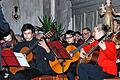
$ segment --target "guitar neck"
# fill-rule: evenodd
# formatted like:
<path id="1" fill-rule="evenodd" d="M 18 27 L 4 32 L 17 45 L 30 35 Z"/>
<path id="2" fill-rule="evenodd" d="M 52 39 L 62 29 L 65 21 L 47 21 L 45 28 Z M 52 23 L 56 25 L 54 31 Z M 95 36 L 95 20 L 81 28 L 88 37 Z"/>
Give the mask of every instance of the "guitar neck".
<path id="1" fill-rule="evenodd" d="M 86 42 L 78 47 L 78 48 L 72 51 L 69 52 L 71 53 L 75 53 L 79 51 L 82 47 L 90 43 L 88 42 L 90 41 Z"/>
<path id="2" fill-rule="evenodd" d="M 99 45 L 98 44 L 92 48 L 87 54 L 87 56 L 90 56 L 91 55 L 94 50 L 95 52 L 95 48 L 96 50 Z"/>
<path id="3" fill-rule="evenodd" d="M 33 49 L 35 49 L 38 43 L 38 42 L 37 40 L 35 44 L 34 42 L 34 45 L 30 48 L 31 49 L 27 51 L 26 54 L 27 56 L 31 51 L 32 53 Z"/>
<path id="4" fill-rule="evenodd" d="M 87 54 L 87 56 L 90 56 L 92 53 L 99 45 L 98 44 L 92 48 Z M 99 40 L 98 38 L 98 42 L 102 41 L 106 36 L 107 35 L 103 35 Z"/>

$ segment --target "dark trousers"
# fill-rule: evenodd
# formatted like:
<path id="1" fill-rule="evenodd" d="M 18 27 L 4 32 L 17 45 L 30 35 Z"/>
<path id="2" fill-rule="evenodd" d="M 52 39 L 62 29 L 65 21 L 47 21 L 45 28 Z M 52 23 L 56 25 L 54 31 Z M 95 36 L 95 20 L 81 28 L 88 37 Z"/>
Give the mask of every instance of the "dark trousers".
<path id="1" fill-rule="evenodd" d="M 78 72 L 79 80 L 103 80 L 105 78 L 115 77 L 114 76 L 110 74 L 106 74 L 108 73 L 102 71 L 102 68 L 97 65 L 93 64 L 79 64 L 78 68 Z"/>
<path id="2" fill-rule="evenodd" d="M 39 76 L 37 75 L 41 75 L 41 72 L 39 70 L 32 68 L 28 69 L 27 69 L 19 71 L 15 74 L 14 80 L 30 80 L 34 77 Z"/>
<path id="3" fill-rule="evenodd" d="M 33 68 L 29 68 L 24 70 L 18 71 L 15 75 L 15 76 L 13 80 L 30 80 L 35 77 L 45 75 L 54 75 L 52 76 L 57 75 L 52 71 L 51 70 L 46 72 L 38 70 L 39 69 Z"/>
<path id="4" fill-rule="evenodd" d="M 68 80 L 75 80 L 76 73 L 74 72 L 68 72 L 67 75 Z"/>
<path id="5" fill-rule="evenodd" d="M 4 79 L 0 74 L 0 80 L 4 80 Z"/>
<path id="6" fill-rule="evenodd" d="M 4 74 L 1 70 L 0 73 L 0 80 L 4 80 L 3 75 L 4 77 Z"/>
<path id="7" fill-rule="evenodd" d="M 73 64 L 72 62 L 68 70 L 66 70 L 68 71 L 64 73 L 67 74 L 68 80 L 75 80 L 75 76 L 77 75 L 76 70 L 77 62 L 74 62 Z"/>

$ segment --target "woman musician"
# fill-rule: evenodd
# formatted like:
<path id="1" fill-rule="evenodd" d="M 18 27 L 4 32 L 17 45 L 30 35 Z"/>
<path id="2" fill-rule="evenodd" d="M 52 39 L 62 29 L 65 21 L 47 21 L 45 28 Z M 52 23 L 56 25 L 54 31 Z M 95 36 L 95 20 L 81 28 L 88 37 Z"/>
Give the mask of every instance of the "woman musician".
<path id="1" fill-rule="evenodd" d="M 115 77 L 117 74 L 116 58 L 116 50 L 114 42 L 110 40 L 105 40 L 105 38 L 103 36 L 106 35 L 106 30 L 103 30 L 107 28 L 103 28 L 107 26 L 103 25 L 99 24 L 101 25 L 96 25 L 98 26 L 94 28 L 94 36 L 95 40 L 91 40 L 93 41 L 88 45 L 84 46 L 81 50 L 81 52 L 80 56 L 83 60 L 86 56 L 84 55 L 87 55 L 87 50 L 88 50 L 92 47 L 98 45 L 99 49 L 98 54 L 99 55 L 97 60 L 97 64 L 93 64 L 91 63 L 85 64 L 83 63 L 79 64 L 78 69 L 79 80 L 101 80 L 105 78 Z M 103 37 L 103 39 L 101 39 L 101 38 Z M 100 38 L 101 40 L 99 41 Z"/>
<path id="2" fill-rule="evenodd" d="M 17 40 L 13 31 L 13 30 L 10 29 L 10 30 L 7 36 L 4 36 L 3 39 L 2 48 L 5 49 L 3 48 L 8 48 L 13 49 L 13 47 L 17 44 L 18 40 Z"/>

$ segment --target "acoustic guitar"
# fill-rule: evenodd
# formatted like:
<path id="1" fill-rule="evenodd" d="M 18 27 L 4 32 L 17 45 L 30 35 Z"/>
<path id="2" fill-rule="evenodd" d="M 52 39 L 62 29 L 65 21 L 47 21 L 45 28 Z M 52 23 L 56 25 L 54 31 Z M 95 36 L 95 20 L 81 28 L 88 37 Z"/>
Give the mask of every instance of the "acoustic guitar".
<path id="1" fill-rule="evenodd" d="M 71 54 L 72 52 L 73 55 L 71 59 L 67 60 L 63 63 L 64 65 L 64 71 L 65 73 L 68 69 L 71 63 L 76 62 L 80 57 L 80 52 L 79 52 L 82 47 L 89 44 L 91 41 L 92 40 L 90 40 L 86 42 L 81 45 L 77 48 L 73 45 L 70 45 L 66 47 L 67 52 Z M 95 47 L 91 49 L 86 56 L 86 58 L 85 59 L 81 59 L 82 64 L 83 63 L 87 62 L 86 63 L 90 61 L 96 62 L 98 57 L 98 53 L 96 52 L 95 51 L 94 55 L 92 55 L 94 50 L 99 46 L 97 45 L 95 46 L 93 46 Z M 59 74 L 63 73 L 63 68 L 59 60 L 55 57 L 55 60 L 53 61 L 49 61 L 49 63 L 53 71 Z M 98 41 L 98 42 L 102 40 L 103 40 L 103 39 L 106 35 L 102 36 Z"/>
<path id="2" fill-rule="evenodd" d="M 59 74 L 63 73 L 63 67 L 57 58 L 56 57 L 54 61 L 49 61 L 49 63 L 53 71 Z M 71 63 L 76 62 L 78 59 L 79 61 L 80 56 L 80 52 L 78 51 L 74 53 L 73 54 L 72 58 L 71 58 L 67 60 L 63 63 L 64 65 L 64 71 L 65 73 L 68 69 Z M 96 62 L 98 58 L 98 53 L 96 52 L 95 51 L 92 55 L 83 59 L 82 58 L 82 63 L 87 63 L 91 61 L 94 62 Z M 72 51 L 76 50 L 77 49 L 74 45 L 70 45 L 66 47 L 67 52 L 70 53 Z"/>
<path id="3" fill-rule="evenodd" d="M 99 47 L 98 43 L 97 45 L 92 47 L 87 53 L 85 56 L 85 58 L 81 58 L 80 61 L 80 63 L 87 63 L 91 61 L 93 63 L 97 63 L 98 58 L 99 56 L 99 52 L 95 50 Z M 98 41 L 99 42 L 105 38 L 106 36 L 107 35 L 103 35 Z"/>
<path id="4" fill-rule="evenodd" d="M 56 57 L 54 61 L 50 61 L 49 59 L 49 63 L 53 71 L 59 74 L 63 73 L 63 67 L 59 60 L 58 60 Z M 79 51 L 75 53 L 73 54 L 75 55 L 71 56 L 73 57 L 67 60 L 63 63 L 64 67 L 64 71 L 65 73 L 68 69 L 71 63 L 77 61 L 79 58 L 80 52 Z M 66 47 L 67 52 L 69 53 L 71 51 L 76 49 L 76 47 L 72 45 L 70 45 Z"/>
<path id="5" fill-rule="evenodd" d="M 89 50 L 85 56 L 85 58 L 80 58 L 80 63 L 84 63 L 85 64 L 90 63 L 97 64 L 97 62 L 99 55 L 99 51 L 95 50 L 98 46 L 98 45 L 94 47 L 92 47 L 92 49 L 90 51 Z"/>
<path id="6" fill-rule="evenodd" d="M 65 61 L 63 64 L 63 65 L 62 65 L 60 61 L 55 57 L 55 60 L 54 61 L 50 61 L 49 59 L 49 64 L 54 72 L 58 73 L 59 74 L 60 74 L 67 71 L 71 63 L 75 62 L 79 59 L 80 53 L 79 51 L 81 48 L 82 47 L 85 45 L 89 44 L 89 41 L 85 43 L 78 47 L 73 46 L 75 45 L 70 45 L 65 48 L 68 53 L 69 55 L 69 53 L 72 54 L 73 54 L 71 58 L 66 60 Z M 63 66 L 64 64 L 64 71 L 63 70 Z M 54 49 L 53 52 L 55 53 Z"/>

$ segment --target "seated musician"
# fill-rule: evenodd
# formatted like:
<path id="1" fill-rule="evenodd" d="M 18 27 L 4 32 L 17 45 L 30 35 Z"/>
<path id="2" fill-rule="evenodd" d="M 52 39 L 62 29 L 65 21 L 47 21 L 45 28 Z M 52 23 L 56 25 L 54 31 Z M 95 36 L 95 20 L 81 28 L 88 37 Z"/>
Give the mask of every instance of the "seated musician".
<path id="1" fill-rule="evenodd" d="M 83 41 L 82 34 L 78 31 L 76 31 L 75 34 L 75 43 L 83 44 L 84 40 Z"/>
<path id="2" fill-rule="evenodd" d="M 1 51 L 5 46 L 3 48 L 3 44 L 4 42 L 3 37 L 7 36 L 8 34 L 9 36 L 10 30 L 10 25 L 9 24 L 4 17 L 4 15 L 2 11 L 1 2 L 1 0 L 0 1 L 0 80 L 5 80 L 5 73 L 3 69 L 5 68 L 1 65 Z"/>
<path id="3" fill-rule="evenodd" d="M 65 43 L 62 45 L 66 48 L 70 45 L 75 45 L 73 46 L 77 47 L 80 45 L 77 43 L 75 43 L 75 39 L 74 35 L 75 37 L 74 31 L 70 30 L 68 30 L 67 32 L 66 30 L 65 37 L 66 43 Z M 68 71 L 64 73 L 67 74 L 68 78 L 68 80 L 75 80 L 76 73 L 77 63 L 78 61 L 71 63 L 71 65 L 70 65 L 68 70 L 66 70 Z M 72 56 L 74 54 L 70 54 L 72 58 Z M 72 50 L 72 49 L 71 48 L 71 50 Z"/>
<path id="4" fill-rule="evenodd" d="M 4 43 L 3 41 L 2 48 L 8 48 L 13 49 L 13 47 L 17 44 L 18 40 L 16 38 L 14 33 L 12 29 L 10 29 L 9 33 L 3 37 Z"/>
<path id="5" fill-rule="evenodd" d="M 18 42 L 13 31 L 13 30 L 10 29 L 9 33 L 8 31 L 7 34 L 5 34 L 1 40 L 1 46 L 2 50 L 10 50 L 10 52 L 17 43 Z M 5 75 L 7 72 L 8 75 L 4 78 L 6 79 L 13 80 L 14 75 L 13 74 L 11 71 L 11 66 L 6 66 L 8 67 L 4 66 L 3 68 Z"/>
<path id="6" fill-rule="evenodd" d="M 94 28 L 94 36 L 95 40 L 91 40 L 91 43 L 90 44 L 85 46 L 81 49 L 81 53 L 80 55 L 82 59 L 81 60 L 81 64 L 79 64 L 78 69 L 79 80 L 103 80 L 104 78 L 108 78 L 115 77 L 117 74 L 116 56 L 116 50 L 114 42 L 110 40 L 104 39 L 107 37 L 103 37 L 106 33 L 109 30 L 105 30 L 107 29 L 107 26 L 103 25 L 98 25 L 98 26 Z M 98 60 L 97 58 L 96 63 L 92 64 L 94 63 L 86 63 L 88 64 L 82 63 L 83 59 L 85 59 L 85 58 L 89 52 L 88 49 L 89 51 L 92 48 L 94 51 L 95 49 L 95 48 L 93 49 L 92 47 L 94 47 L 97 46 L 99 47 L 99 50 L 97 54 L 98 54 Z M 96 53 L 91 54 L 93 55 Z"/>
<path id="7" fill-rule="evenodd" d="M 33 57 L 29 62 L 30 66 L 30 68 L 26 68 L 23 70 L 17 71 L 16 75 L 15 73 L 15 79 L 13 80 L 30 80 L 35 77 L 37 76 L 46 75 L 56 75 L 56 73 L 54 73 L 49 65 L 49 62 L 47 61 L 51 60 L 54 61 L 54 55 L 47 45 L 46 45 L 45 41 L 41 39 L 42 40 L 37 41 L 39 40 L 35 38 L 34 35 L 35 31 L 34 26 L 30 25 L 32 24 L 26 23 L 28 24 L 24 24 L 21 30 L 22 34 L 24 40 L 22 42 L 18 42 L 18 43 L 14 48 L 13 50 L 16 52 L 20 52 L 21 50 L 22 49 L 26 47 L 30 49 L 30 51 L 32 47 L 32 51 Z M 27 56 L 25 53 L 24 56 L 25 54 L 27 58 Z M 34 48 L 33 46 L 34 44 Z M 28 54 L 29 56 L 29 53 Z"/>
<path id="8" fill-rule="evenodd" d="M 82 30 L 82 35 L 84 43 L 85 42 L 91 39 L 92 38 L 92 34 L 90 28 L 88 27 L 84 27 Z"/>

